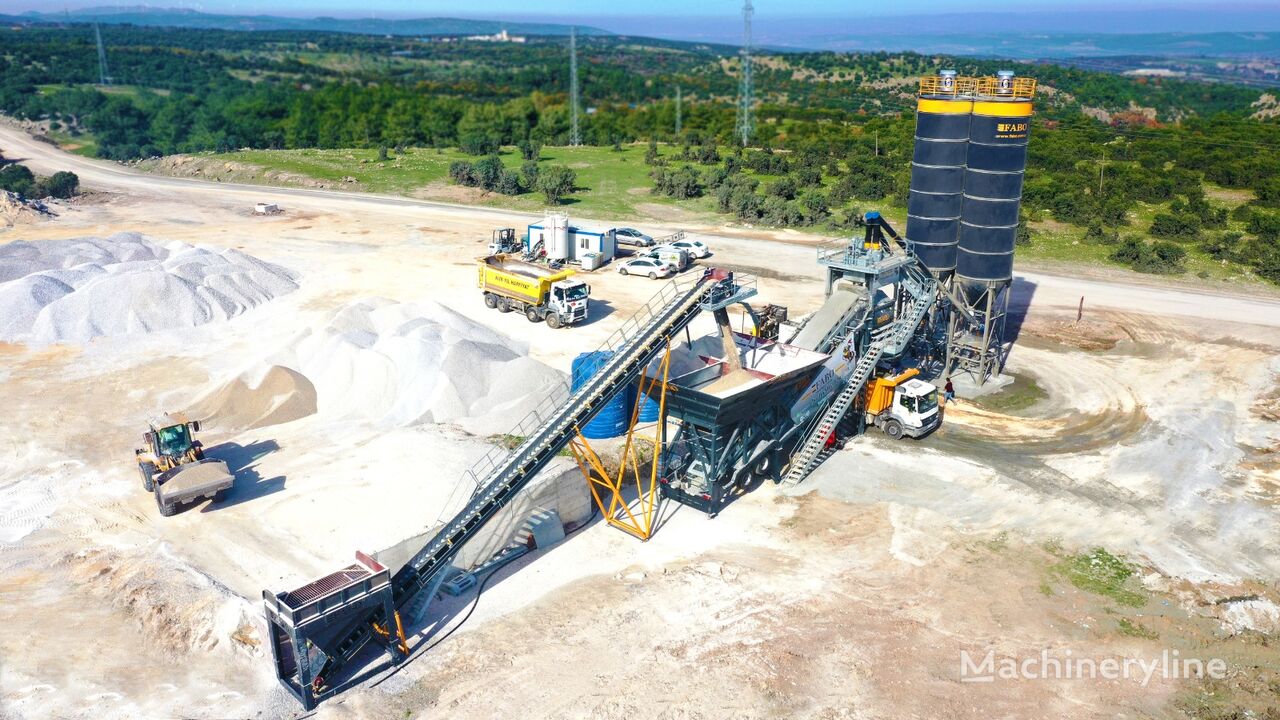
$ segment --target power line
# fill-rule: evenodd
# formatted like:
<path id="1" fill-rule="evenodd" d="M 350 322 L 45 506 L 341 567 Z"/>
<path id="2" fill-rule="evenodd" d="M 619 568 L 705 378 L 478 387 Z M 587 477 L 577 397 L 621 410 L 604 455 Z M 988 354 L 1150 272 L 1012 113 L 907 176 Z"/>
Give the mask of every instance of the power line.
<path id="1" fill-rule="evenodd" d="M 570 93 L 571 115 L 570 145 L 575 147 L 581 145 L 581 137 L 579 123 L 579 89 L 576 38 L 576 27 L 570 27 Z"/>
<path id="2" fill-rule="evenodd" d="M 682 130 L 682 99 L 681 86 L 676 84 L 675 125 L 675 131 L 676 135 L 680 134 Z"/>
<path id="3" fill-rule="evenodd" d="M 95 22 L 94 27 L 98 58 L 100 67 L 100 85 L 110 85 L 112 80 L 108 70 L 107 62 L 104 45 L 101 36 L 99 24 Z"/>
<path id="4" fill-rule="evenodd" d="M 753 128 L 752 106 L 753 102 L 751 44 L 752 46 L 752 19 L 754 11 L 751 0 L 744 0 L 743 8 L 744 38 L 743 46 L 740 52 L 741 64 L 741 71 L 737 125 L 737 132 L 741 138 L 742 145 L 746 147 L 749 142 Z"/>

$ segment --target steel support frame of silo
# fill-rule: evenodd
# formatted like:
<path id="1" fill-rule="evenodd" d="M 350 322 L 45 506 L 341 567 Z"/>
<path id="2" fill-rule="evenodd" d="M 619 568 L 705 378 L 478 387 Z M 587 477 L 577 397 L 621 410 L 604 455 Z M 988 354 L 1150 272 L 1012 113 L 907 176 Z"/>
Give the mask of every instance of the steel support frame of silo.
<path id="1" fill-rule="evenodd" d="M 968 306 L 969 314 L 976 318 L 981 318 L 981 337 L 977 347 L 961 341 L 965 333 L 972 328 L 964 319 L 961 313 L 953 310 L 949 317 L 944 377 L 948 377 L 960 370 L 973 375 L 978 384 L 982 385 L 995 374 L 1002 371 L 1007 358 L 1008 346 L 1005 340 L 1005 323 L 1010 290 L 1008 285 L 997 285 L 986 288 L 979 306 Z"/>

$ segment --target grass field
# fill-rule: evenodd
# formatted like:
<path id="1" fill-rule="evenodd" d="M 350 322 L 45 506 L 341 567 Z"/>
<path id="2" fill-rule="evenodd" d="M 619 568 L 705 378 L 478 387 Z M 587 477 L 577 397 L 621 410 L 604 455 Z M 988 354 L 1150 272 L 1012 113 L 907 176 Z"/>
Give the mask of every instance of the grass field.
<path id="1" fill-rule="evenodd" d="M 474 161 L 479 159 L 456 150 L 414 149 L 399 154 L 391 152 L 387 161 L 379 161 L 377 149 L 307 150 L 250 150 L 207 157 L 279 171 L 317 180 L 339 183 L 347 176 L 354 179 L 362 190 L 538 212 L 548 206 L 542 194 L 530 192 L 512 197 L 453 185 L 448 180 L 449 165 L 456 160 Z M 585 215 L 610 218 L 675 220 L 680 219 L 715 220 L 714 199 L 704 198 L 679 202 L 651 194 L 650 167 L 644 164 L 645 145 L 627 145 L 619 151 L 603 147 L 552 147 L 543 149 L 540 166 L 561 165 L 571 168 L 577 175 L 575 192 L 563 202 L 567 210 Z M 518 172 L 523 159 L 515 148 L 504 148 L 500 155 L 505 167 Z"/>

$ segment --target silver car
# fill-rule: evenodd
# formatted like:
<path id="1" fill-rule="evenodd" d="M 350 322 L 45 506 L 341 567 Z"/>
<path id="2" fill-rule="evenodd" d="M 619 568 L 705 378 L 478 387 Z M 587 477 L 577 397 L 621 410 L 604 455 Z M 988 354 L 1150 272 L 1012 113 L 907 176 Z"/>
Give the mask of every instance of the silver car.
<path id="1" fill-rule="evenodd" d="M 616 228 L 614 233 L 618 243 L 625 245 L 644 247 L 650 247 L 656 243 L 651 236 L 643 233 L 633 228 Z"/>

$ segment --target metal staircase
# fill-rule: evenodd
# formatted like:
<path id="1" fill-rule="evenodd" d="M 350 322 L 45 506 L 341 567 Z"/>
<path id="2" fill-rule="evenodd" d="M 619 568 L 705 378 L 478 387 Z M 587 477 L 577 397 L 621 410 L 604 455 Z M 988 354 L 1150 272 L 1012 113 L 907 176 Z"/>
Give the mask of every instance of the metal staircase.
<path id="1" fill-rule="evenodd" d="M 469 470 L 454 496 L 463 502 L 422 550 L 391 578 L 392 602 L 396 609 L 411 610 L 414 598 L 425 589 L 431 589 L 461 548 L 544 467 L 613 396 L 627 387 L 663 348 L 669 338 L 683 329 L 706 306 L 723 303 L 743 292 L 742 285 L 750 280 L 723 271 L 709 270 L 698 278 L 672 281 L 611 336 L 600 349 L 611 353 L 610 359 L 577 393 L 569 394 L 566 387 L 552 394 L 504 437 L 520 441 L 512 450 L 497 446 Z M 374 637 L 374 624 L 386 626 L 386 611 L 379 606 L 348 619 L 347 628 L 321 647 L 327 659 L 316 674 L 315 695 L 327 691 L 327 680 L 350 660 Z"/>
<path id="2" fill-rule="evenodd" d="M 868 382 L 880 360 L 900 356 L 908 347 L 918 327 L 934 300 L 935 284 L 931 278 L 908 274 L 903 277 L 903 285 L 913 299 L 907 310 L 898 317 L 893 324 L 873 331 L 868 347 L 856 365 L 846 385 L 833 402 L 809 431 L 800 447 L 792 458 L 789 470 L 782 480 L 785 485 L 794 486 L 805 478 L 821 458 L 830 438 Z"/>
<path id="3" fill-rule="evenodd" d="M 807 475 L 814 465 L 814 461 L 820 456 L 827 442 L 871 376 L 883 353 L 885 344 L 883 339 L 874 339 L 858 362 L 846 385 L 836 399 L 820 417 L 819 421 L 807 435 L 799 450 L 793 455 L 789 469 L 782 482 L 787 485 L 796 485 Z"/>

